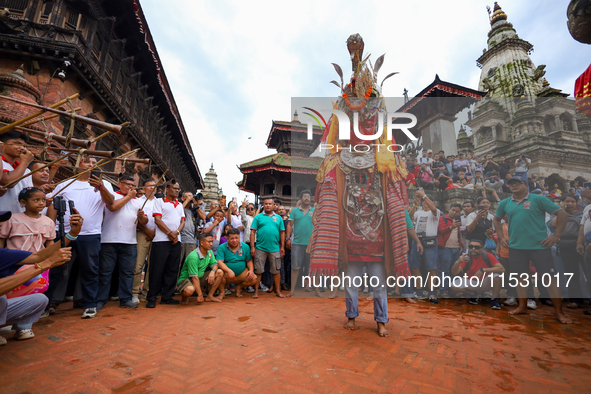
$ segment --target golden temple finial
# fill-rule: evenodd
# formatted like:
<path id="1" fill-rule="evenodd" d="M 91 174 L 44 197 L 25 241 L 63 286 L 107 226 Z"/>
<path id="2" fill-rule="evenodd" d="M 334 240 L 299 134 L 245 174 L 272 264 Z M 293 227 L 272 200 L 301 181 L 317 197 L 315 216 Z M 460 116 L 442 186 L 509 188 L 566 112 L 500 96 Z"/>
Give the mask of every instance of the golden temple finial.
<path id="1" fill-rule="evenodd" d="M 507 20 L 507 16 L 505 12 L 500 7 L 497 2 L 494 2 L 493 14 L 490 20 L 490 24 L 492 25 L 498 21 L 503 20 Z"/>

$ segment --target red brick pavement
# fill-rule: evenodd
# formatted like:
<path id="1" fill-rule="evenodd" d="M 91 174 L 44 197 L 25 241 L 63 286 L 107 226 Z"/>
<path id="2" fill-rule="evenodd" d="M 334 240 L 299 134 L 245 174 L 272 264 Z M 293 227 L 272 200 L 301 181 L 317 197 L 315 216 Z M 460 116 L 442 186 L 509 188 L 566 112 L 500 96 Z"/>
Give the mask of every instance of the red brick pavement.
<path id="1" fill-rule="evenodd" d="M 81 310 L 70 310 L 71 303 L 64 304 L 54 316 L 42 320 L 34 326 L 36 339 L 20 342 L 9 340 L 7 345 L 0 347 L 0 393 L 109 393 L 161 392 L 166 393 L 231 392 L 293 392 L 350 393 L 373 392 L 410 393 L 481 392 L 550 393 L 587 392 L 591 386 L 590 327 L 591 319 L 578 311 L 568 311 L 576 324 L 565 326 L 553 320 L 551 308 L 542 307 L 526 316 L 510 317 L 507 309 L 492 312 L 486 304 L 472 306 L 461 300 L 447 300 L 436 306 L 423 303 L 411 306 L 399 300 L 389 300 L 390 338 L 380 338 L 376 335 L 372 303 L 365 300 L 360 301 L 359 331 L 344 331 L 344 300 L 284 299 L 265 294 L 259 299 L 227 297 L 223 304 L 194 304 L 192 298 L 189 306 L 159 306 L 149 311 L 143 302 L 138 310 L 121 309 L 112 301 L 95 319 L 80 320 Z"/>

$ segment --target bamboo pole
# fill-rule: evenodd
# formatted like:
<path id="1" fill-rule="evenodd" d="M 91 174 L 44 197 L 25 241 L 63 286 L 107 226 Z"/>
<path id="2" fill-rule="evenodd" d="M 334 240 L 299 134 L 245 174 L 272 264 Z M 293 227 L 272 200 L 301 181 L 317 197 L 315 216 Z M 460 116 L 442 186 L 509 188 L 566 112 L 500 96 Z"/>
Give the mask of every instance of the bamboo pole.
<path id="1" fill-rule="evenodd" d="M 61 116 L 58 114 L 53 114 L 48 116 L 37 119 L 34 119 L 21 125 L 21 127 L 27 127 L 33 124 L 44 121 L 52 119 Z M 82 107 L 78 107 L 73 110 L 76 112 L 81 111 Z M 73 111 L 69 110 L 68 110 L 64 112 L 66 112 L 70 113 Z"/>
<path id="2" fill-rule="evenodd" d="M 61 156 L 55 160 L 51 162 L 44 165 L 43 166 L 20 177 L 6 185 L 5 186 L 6 188 L 10 188 L 15 185 L 23 179 L 24 179 L 39 171 L 60 161 L 74 154 L 76 152 L 71 152 L 69 153 Z"/>
<path id="3" fill-rule="evenodd" d="M 144 208 L 148 200 L 150 200 L 155 193 L 157 188 L 157 185 L 161 183 L 164 178 L 164 177 L 169 170 L 167 169 L 156 183 L 157 184 L 152 191 L 149 196 L 146 196 L 146 199 L 140 209 L 143 211 Z M 139 219 L 136 219 L 135 224 L 137 224 L 138 220 Z"/>
<path id="4" fill-rule="evenodd" d="M 122 158 L 125 156 L 135 153 L 141 149 L 139 148 L 136 149 L 125 153 L 116 158 L 108 160 L 108 161 L 103 163 L 104 160 L 102 160 L 94 166 L 91 167 L 80 173 L 63 180 L 55 185 L 56 186 L 57 186 L 65 182 L 74 178 L 77 178 L 82 175 L 99 167 L 107 164 L 117 159 Z"/>
<path id="5" fill-rule="evenodd" d="M 4 126 L 0 128 L 0 135 L 11 130 L 15 127 L 20 125 L 30 120 L 47 112 L 47 109 L 43 109 L 39 111 L 18 120 L 8 125 Z M 53 109 L 65 104 L 69 101 L 79 97 L 78 93 L 75 94 L 48 107 L 47 108 Z M 1 96 L 0 96 L 0 98 L 6 98 Z"/>
<path id="6" fill-rule="evenodd" d="M 14 99 L 14 98 L 2 96 L 0 94 L 0 99 L 6 100 L 18 103 L 24 105 L 32 107 L 37 108 L 43 111 L 47 111 L 64 116 L 70 117 L 79 122 L 113 132 L 114 133 L 120 135 L 124 126 L 116 125 L 101 121 L 92 118 L 79 115 L 72 113 L 66 112 L 52 108 L 42 106 L 35 104 Z M 1 135 L 1 128 L 0 133 Z"/>

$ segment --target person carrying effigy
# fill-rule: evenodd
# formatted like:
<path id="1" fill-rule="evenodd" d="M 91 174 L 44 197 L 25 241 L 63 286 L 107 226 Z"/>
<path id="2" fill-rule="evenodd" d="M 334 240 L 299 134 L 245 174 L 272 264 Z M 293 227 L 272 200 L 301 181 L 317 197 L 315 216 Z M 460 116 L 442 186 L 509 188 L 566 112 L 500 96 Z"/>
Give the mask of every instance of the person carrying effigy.
<path id="1" fill-rule="evenodd" d="M 341 86 L 342 94 L 333 108 L 348 114 L 351 126 L 350 139 L 339 139 L 339 125 L 337 116 L 332 116 L 321 141 L 330 148 L 330 154 L 323 160 L 316 179 L 318 183 L 315 196 L 316 206 L 313 232 L 309 250 L 311 254 L 310 276 L 337 276 L 340 269 L 344 274 L 343 280 L 346 294 L 346 329 L 355 329 L 355 319 L 359 316 L 358 301 L 359 278 L 363 279 L 365 266 L 373 290 L 374 314 L 379 335 L 383 337 L 390 336 L 385 326 L 388 321 L 386 276 L 410 277 L 407 256 L 408 245 L 405 216 L 405 207 L 408 203 L 404 180 L 407 175 L 406 167 L 398 154 L 394 153 L 395 141 L 387 139 L 386 126 L 381 134 L 378 126 L 386 123 L 379 121 L 379 116 L 385 117 L 385 105 L 380 86 L 376 83 L 377 73 L 383 62 L 383 56 L 378 59 L 372 70 L 367 64 L 369 56 L 363 60 L 363 40 L 358 33 L 349 37 L 347 44 L 351 56 L 353 73 L 350 83 L 343 85 L 341 67 L 334 65 L 341 78 Z M 363 140 L 358 137 L 359 132 L 365 136 L 381 135 L 374 140 Z M 355 150 L 356 145 L 364 146 Z M 358 125 L 358 133 L 353 132 Z"/>

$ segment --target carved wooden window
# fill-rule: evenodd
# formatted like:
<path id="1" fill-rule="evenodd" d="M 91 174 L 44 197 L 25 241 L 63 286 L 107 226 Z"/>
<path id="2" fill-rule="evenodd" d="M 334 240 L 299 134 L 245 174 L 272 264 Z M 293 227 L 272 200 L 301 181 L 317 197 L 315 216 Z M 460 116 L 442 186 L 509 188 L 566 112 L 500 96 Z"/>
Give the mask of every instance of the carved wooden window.
<path id="1" fill-rule="evenodd" d="M 123 75 L 122 71 L 119 71 L 116 84 L 116 88 L 119 95 L 121 97 L 123 93 Z"/>
<path id="2" fill-rule="evenodd" d="M 92 58 L 98 63 L 100 60 L 101 55 L 100 51 L 101 47 L 101 41 L 97 34 L 93 36 L 92 53 Z"/>
<path id="3" fill-rule="evenodd" d="M 133 85 L 129 84 L 127 89 L 126 98 L 126 103 L 129 109 L 130 107 L 131 109 L 131 102 L 132 90 L 132 86 Z"/>
<path id="4" fill-rule="evenodd" d="M 48 24 L 54 9 L 54 2 L 52 1 L 48 1 L 44 3 L 41 3 L 39 13 L 37 18 L 37 22 L 41 24 Z"/>
<path id="5" fill-rule="evenodd" d="M 107 54 L 105 65 L 105 76 L 108 82 L 108 86 L 110 87 L 112 86 L 113 72 L 113 59 L 111 55 Z"/>
<path id="6" fill-rule="evenodd" d="M 25 15 L 26 11 L 29 6 L 29 0 L 0 0 L 0 9 L 7 8 L 10 13 L 9 17 L 13 19 L 23 19 Z"/>

